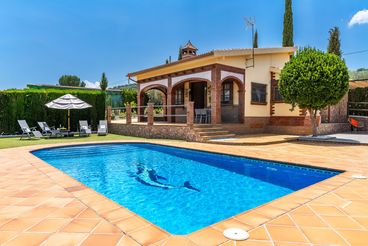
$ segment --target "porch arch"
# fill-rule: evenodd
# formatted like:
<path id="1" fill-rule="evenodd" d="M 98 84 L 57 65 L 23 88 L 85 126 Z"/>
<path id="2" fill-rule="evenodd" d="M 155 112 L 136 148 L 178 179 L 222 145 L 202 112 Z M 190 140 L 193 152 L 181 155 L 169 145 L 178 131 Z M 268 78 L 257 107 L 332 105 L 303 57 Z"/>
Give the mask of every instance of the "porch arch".
<path id="1" fill-rule="evenodd" d="M 159 91 L 162 95 L 162 102 L 163 110 L 163 114 L 166 115 L 166 111 L 167 97 L 168 88 L 164 85 L 160 84 L 154 84 L 147 86 L 140 90 L 138 96 L 138 111 L 140 116 L 138 117 L 139 121 L 140 122 L 145 120 L 145 118 L 141 115 L 144 115 L 144 108 L 140 106 L 147 106 L 146 102 L 145 101 L 146 98 L 145 97 L 146 93 L 150 91 L 155 90 Z M 166 117 L 163 117 L 165 118 L 161 120 L 166 120 Z"/>
<path id="2" fill-rule="evenodd" d="M 229 75 L 231 76 L 227 76 L 221 80 L 220 86 L 221 90 L 221 95 L 223 94 L 223 88 L 224 90 L 223 84 L 231 82 L 232 94 L 231 103 L 225 103 L 221 102 L 221 122 L 224 123 L 243 123 L 244 121 L 245 99 L 245 85 L 243 81 L 242 82 L 239 78 Z M 237 88 L 237 92 L 235 92 L 234 84 Z M 222 101 L 222 97 L 221 96 L 221 101 Z"/>

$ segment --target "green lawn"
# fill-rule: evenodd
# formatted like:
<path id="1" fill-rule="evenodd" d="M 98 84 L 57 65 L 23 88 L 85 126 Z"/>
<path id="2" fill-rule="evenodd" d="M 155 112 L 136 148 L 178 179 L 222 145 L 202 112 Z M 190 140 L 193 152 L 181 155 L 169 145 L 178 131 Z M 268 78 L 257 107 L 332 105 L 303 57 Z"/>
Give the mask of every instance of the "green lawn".
<path id="1" fill-rule="evenodd" d="M 113 134 L 109 134 L 106 136 L 98 136 L 95 134 L 90 135 L 92 136 L 86 137 L 68 137 L 62 138 L 40 139 L 35 139 L 29 140 L 25 139 L 23 140 L 19 140 L 19 138 L 0 138 L 0 149 L 16 147 L 34 145 L 50 144 L 61 143 L 84 142 L 98 141 L 119 140 L 127 140 L 142 139 L 136 137 L 117 135 Z"/>

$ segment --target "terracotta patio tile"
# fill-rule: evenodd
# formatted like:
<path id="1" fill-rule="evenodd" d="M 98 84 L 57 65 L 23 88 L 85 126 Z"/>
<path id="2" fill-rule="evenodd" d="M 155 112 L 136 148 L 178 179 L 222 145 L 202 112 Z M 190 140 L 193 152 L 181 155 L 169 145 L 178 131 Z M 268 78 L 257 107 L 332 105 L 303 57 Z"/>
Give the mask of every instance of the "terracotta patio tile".
<path id="1" fill-rule="evenodd" d="M 87 206 L 78 200 L 77 199 L 73 199 L 71 202 L 64 206 L 67 207 L 75 207 L 84 208 Z"/>
<path id="2" fill-rule="evenodd" d="M 208 227 L 190 234 L 187 237 L 196 244 L 199 245 L 211 246 L 212 245 L 218 245 L 224 242 L 228 241 L 228 239 L 223 236 L 222 232 L 220 232 L 210 227 Z"/>
<path id="3" fill-rule="evenodd" d="M 249 240 L 241 241 L 237 241 L 236 243 L 233 241 L 229 241 L 221 245 L 222 246 L 274 246 L 271 242 L 267 241 L 252 240 L 248 239 Z"/>
<path id="4" fill-rule="evenodd" d="M 271 239 L 266 231 L 264 226 L 261 226 L 249 231 L 249 239 L 256 240 L 264 240 L 268 241 Z"/>
<path id="5" fill-rule="evenodd" d="M 93 234 L 89 236 L 88 237 L 81 245 L 84 246 L 102 246 L 100 245 L 109 246 L 115 246 L 118 242 L 121 239 L 122 235 L 116 234 Z"/>
<path id="6" fill-rule="evenodd" d="M 368 229 L 368 217 L 353 217 L 354 221 L 355 219 L 356 221 L 367 229 Z"/>
<path id="7" fill-rule="evenodd" d="M 99 218 L 101 217 L 97 215 L 95 211 L 89 208 L 87 208 L 78 215 L 77 218 Z"/>
<path id="8" fill-rule="evenodd" d="M 268 224 L 273 225 L 280 225 L 291 226 L 295 226 L 294 222 L 292 221 L 288 215 L 283 215 L 269 222 Z"/>
<path id="9" fill-rule="evenodd" d="M 7 241 L 14 237 L 18 232 L 12 231 L 1 231 L 0 234 L 0 245 L 4 244 Z"/>
<path id="10" fill-rule="evenodd" d="M 301 206 L 297 208 L 291 212 L 290 212 L 292 215 L 297 214 L 314 214 L 314 213 L 308 206 L 304 205 L 302 206 Z"/>
<path id="11" fill-rule="evenodd" d="M 236 227 L 236 228 L 240 228 L 247 231 L 252 228 L 252 227 L 241 222 L 235 219 L 231 218 L 220 222 L 213 225 L 211 226 L 214 228 L 220 231 L 223 231 L 229 228 Z"/>
<path id="12" fill-rule="evenodd" d="M 111 221 L 115 221 L 125 219 L 129 217 L 136 215 L 127 209 L 121 207 L 121 208 L 111 211 L 105 214 L 102 215 L 107 219 Z"/>
<path id="13" fill-rule="evenodd" d="M 257 208 L 254 211 L 265 216 L 266 217 L 270 218 L 274 218 L 283 214 L 287 211 L 286 210 L 271 206 L 272 205 L 268 205 Z"/>
<path id="14" fill-rule="evenodd" d="M 34 208 L 27 211 L 21 215 L 22 217 L 39 218 L 43 218 L 47 216 L 57 209 L 58 208 L 52 207 L 40 206 L 35 208 Z"/>
<path id="15" fill-rule="evenodd" d="M 335 228 L 342 229 L 363 229 L 365 228 L 352 219 L 346 216 L 322 216 L 325 221 L 333 227 Z"/>
<path id="16" fill-rule="evenodd" d="M 6 243 L 5 242 L 5 246 L 20 246 L 24 245 L 31 246 L 35 246 L 39 245 L 50 236 L 49 234 L 41 233 L 23 233 L 21 234 L 20 234 Z"/>
<path id="17" fill-rule="evenodd" d="M 60 245 L 60 242 L 62 242 L 62 245 L 69 246 L 73 246 L 78 245 L 89 235 L 85 233 L 64 233 L 60 232 L 50 236 L 42 245 L 43 246 L 51 246 Z"/>
<path id="18" fill-rule="evenodd" d="M 119 242 L 118 242 L 117 246 L 139 246 L 139 244 L 131 238 L 127 236 L 123 236 Z"/>
<path id="19" fill-rule="evenodd" d="M 48 215 L 49 218 L 73 218 L 75 217 L 83 211 L 85 209 L 78 207 L 62 207 L 64 208 L 59 208 L 53 212 Z"/>
<path id="20" fill-rule="evenodd" d="M 195 244 L 187 238 L 183 236 L 172 236 L 166 240 L 163 240 L 166 242 L 162 245 L 169 246 L 195 246 Z M 159 242 L 158 244 L 157 242 L 157 246 L 160 245 L 161 242 Z"/>
<path id="21" fill-rule="evenodd" d="M 368 230 L 338 230 L 338 231 L 350 244 L 355 245 L 362 245 L 362 246 L 368 242 Z M 361 243 L 364 242 L 364 244 Z"/>
<path id="22" fill-rule="evenodd" d="M 294 214 L 292 215 L 291 216 L 293 221 L 299 226 L 318 227 L 328 227 L 322 220 L 315 215 L 309 214 Z"/>
<path id="23" fill-rule="evenodd" d="M 40 219 L 32 218 L 20 218 L 18 219 L 14 219 L 0 227 L 0 231 L 22 231 L 34 225 L 40 221 Z"/>
<path id="24" fill-rule="evenodd" d="M 88 232 L 92 231 L 101 220 L 97 219 L 73 219 L 69 224 L 64 227 L 61 231 L 66 232 Z"/>
<path id="25" fill-rule="evenodd" d="M 304 233 L 311 243 L 315 244 L 332 245 L 330 244 L 343 245 L 347 245 L 347 244 L 337 233 L 332 230 L 328 228 L 312 228 L 308 227 L 310 228 L 302 228 L 303 233 Z"/>
<path id="26" fill-rule="evenodd" d="M 152 244 L 156 242 L 160 241 L 168 237 L 169 236 L 168 233 L 165 232 L 161 230 L 154 226 L 149 226 L 139 230 L 131 232 L 128 235 L 138 242 L 139 243 L 143 245 L 147 245 Z"/>
<path id="27" fill-rule="evenodd" d="M 341 209 L 350 215 L 358 216 L 362 216 L 367 214 L 368 208 L 368 204 L 367 202 L 359 201 L 353 201 L 350 204 L 342 208 Z"/>
<path id="28" fill-rule="evenodd" d="M 104 220 L 100 222 L 94 230 L 93 233 L 102 233 L 106 234 L 111 233 L 111 234 L 115 233 L 119 233 L 122 231 L 119 228 Z"/>
<path id="29" fill-rule="evenodd" d="M 293 242 L 302 242 L 307 243 L 308 241 L 303 235 L 296 227 L 282 226 L 278 226 L 266 225 L 268 231 L 270 235 L 272 240 L 276 241 Z"/>
<path id="30" fill-rule="evenodd" d="M 114 223 L 119 228 L 123 231 L 126 232 L 128 232 L 139 229 L 139 228 L 146 227 L 150 225 L 148 222 L 137 216 L 133 216 L 128 218 L 127 218 Z"/>
<path id="31" fill-rule="evenodd" d="M 310 205 L 310 206 L 317 214 L 324 215 L 330 215 L 332 216 L 337 215 L 335 216 L 341 215 L 345 215 L 345 213 L 344 213 L 340 210 L 334 206 L 318 205 Z"/>
<path id="32" fill-rule="evenodd" d="M 253 212 L 248 212 L 250 213 L 246 213 L 236 216 L 235 215 L 235 220 L 236 219 L 246 224 L 253 226 L 257 226 L 266 222 L 270 220 L 270 218 L 260 214 Z"/>
<path id="33" fill-rule="evenodd" d="M 28 231 L 33 232 L 55 232 L 59 231 L 62 227 L 69 223 L 70 223 L 71 219 L 44 219 L 37 224 L 28 229 Z"/>

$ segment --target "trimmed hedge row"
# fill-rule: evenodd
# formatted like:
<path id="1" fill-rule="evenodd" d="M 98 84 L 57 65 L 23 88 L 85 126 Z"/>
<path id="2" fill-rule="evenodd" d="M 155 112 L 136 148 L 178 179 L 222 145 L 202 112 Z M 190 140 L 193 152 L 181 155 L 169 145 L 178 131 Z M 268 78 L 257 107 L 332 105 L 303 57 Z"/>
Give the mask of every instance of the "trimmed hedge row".
<path id="1" fill-rule="evenodd" d="M 16 132 L 20 132 L 20 128 L 16 120 L 25 119 L 30 127 L 37 126 L 37 121 L 46 121 L 50 126 L 61 127 L 59 126 L 67 127 L 67 110 L 48 109 L 45 104 L 59 97 L 68 93 L 73 95 L 90 104 L 92 108 L 80 110 L 71 110 L 70 116 L 71 122 L 71 130 L 76 131 L 78 128 L 79 120 L 87 120 L 92 127 L 92 129 L 96 129 L 99 121 L 105 118 L 105 100 L 106 96 L 104 92 L 96 91 L 74 90 L 36 89 L 26 89 L 22 90 L 14 90 L 0 91 L 0 133 L 4 132 L 5 133 L 12 134 Z"/>

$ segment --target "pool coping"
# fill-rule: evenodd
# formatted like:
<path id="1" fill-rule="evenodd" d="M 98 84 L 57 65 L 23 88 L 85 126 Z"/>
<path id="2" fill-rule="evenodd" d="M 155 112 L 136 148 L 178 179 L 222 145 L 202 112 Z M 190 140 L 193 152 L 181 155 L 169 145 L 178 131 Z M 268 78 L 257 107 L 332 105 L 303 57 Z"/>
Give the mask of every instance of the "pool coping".
<path id="1" fill-rule="evenodd" d="M 97 144 L 126 143 L 147 143 L 156 144 L 164 146 L 184 148 L 173 142 L 163 144 L 148 140 L 144 141 L 130 140 L 118 141 L 112 141 L 81 143 L 69 143 L 34 146 L 30 146 L 26 147 L 28 156 L 27 157 L 31 162 L 31 164 L 50 178 L 102 217 L 119 228 L 126 234 L 142 245 L 153 244 L 166 239 L 171 236 L 176 236 L 169 233 L 126 208 L 81 183 L 70 176 L 33 155 L 32 151 L 49 148 Z M 248 231 L 272 220 L 330 192 L 352 181 L 351 177 L 352 173 L 346 170 L 338 170 L 343 172 L 335 176 L 309 186 L 261 205 L 257 207 L 243 212 L 189 234 L 182 236 L 194 243 L 206 242 L 207 240 L 216 241 L 216 244 L 224 243 L 230 240 L 222 236 L 223 229 L 236 225 Z M 330 169 L 322 166 L 284 162 L 285 164 L 300 165 L 315 168 Z M 266 158 L 254 158 L 253 156 L 228 154 L 229 155 L 269 161 L 276 161 Z M 204 150 L 199 150 L 212 153 L 221 154 L 227 154 L 224 152 L 220 152 Z M 190 150 L 198 150 L 193 147 L 183 147 Z M 208 239 L 208 233 L 211 233 L 211 239 Z M 136 226 L 126 225 L 128 224 L 133 224 Z"/>

